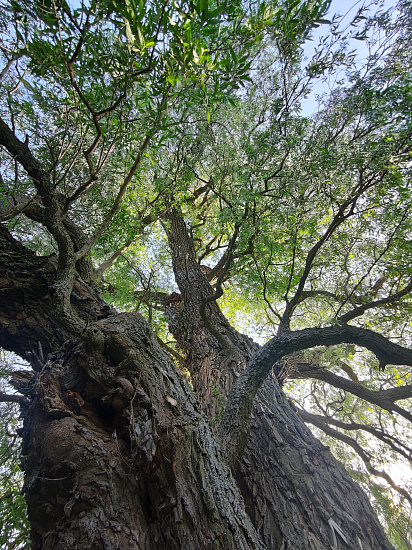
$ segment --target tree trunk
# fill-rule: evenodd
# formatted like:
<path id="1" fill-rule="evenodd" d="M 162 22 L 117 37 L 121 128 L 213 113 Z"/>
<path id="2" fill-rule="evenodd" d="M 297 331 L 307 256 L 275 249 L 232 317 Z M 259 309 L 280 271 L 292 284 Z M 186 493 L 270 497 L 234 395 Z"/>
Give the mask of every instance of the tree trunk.
<path id="1" fill-rule="evenodd" d="M 363 550 L 392 549 L 365 494 L 326 447 L 317 440 L 297 414 L 292 404 L 288 402 L 273 374 L 266 381 L 258 393 L 253 406 L 249 440 L 242 459 L 234 474 L 246 504 L 246 509 L 266 547 L 271 549 L 320 550 L 335 548 Z M 229 345 L 219 341 L 209 331 L 199 313 L 199 305 L 204 298 L 213 293 L 196 261 L 193 247 L 181 216 L 171 214 L 168 235 L 177 282 L 182 293 L 183 300 L 169 317 L 174 319 L 170 326 L 184 354 L 197 395 L 214 426 L 218 423 L 232 384 L 259 348 L 247 337 L 236 332 L 224 317 L 215 302 L 211 303 L 207 312 L 215 333 L 219 333 L 231 341 Z"/>
<path id="2" fill-rule="evenodd" d="M 30 353 L 38 373 L 33 382 L 19 389 L 31 399 L 23 404 L 24 419 L 22 461 L 25 477 L 24 490 L 28 506 L 33 549 L 114 549 L 237 549 L 264 548 L 245 512 L 243 501 L 204 415 L 200 412 L 188 386 L 168 356 L 159 346 L 148 324 L 139 314 L 117 314 L 107 307 L 105 313 L 92 290 L 79 280 L 75 284 L 81 299 L 74 300 L 79 315 L 86 316 L 105 337 L 101 349 L 95 349 L 59 330 L 58 318 L 53 320 L 47 307 L 47 288 L 52 280 L 53 260 L 41 260 L 15 242 L 5 230 L 0 231 L 1 246 L 0 287 L 5 298 L 0 305 L 0 342 L 5 348 L 25 356 Z M 47 356 L 43 366 L 38 353 L 38 341 Z"/>
<path id="3" fill-rule="evenodd" d="M 55 278 L 55 259 L 38 257 L 16 243 L 5 230 L 0 229 L 0 290 L 4 298 L 0 303 L 0 345 L 30 359 L 36 372 L 32 381 L 18 387 L 29 399 L 22 402 L 24 421 L 22 453 L 26 495 L 34 549 L 201 549 L 279 549 L 298 550 L 334 548 L 364 550 L 391 549 L 365 496 L 330 452 L 313 437 L 285 398 L 275 379 L 270 377 L 260 391 L 253 408 L 250 439 L 234 480 L 212 425 L 217 423 L 231 385 L 257 348 L 251 340 L 237 333 L 227 322 L 214 301 L 207 306 L 207 324 L 198 312 L 206 292 L 213 292 L 187 248 L 182 221 L 177 218 L 170 223 L 176 223 L 184 233 L 174 232 L 173 257 L 183 300 L 169 305 L 169 319 L 190 366 L 196 397 L 168 356 L 159 346 L 147 322 L 138 314 L 118 314 L 102 301 L 94 287 L 77 278 L 71 302 L 77 314 L 102 336 L 98 343 L 71 337 L 48 305 L 48 288 Z M 210 322 L 222 338 L 209 332 Z"/>

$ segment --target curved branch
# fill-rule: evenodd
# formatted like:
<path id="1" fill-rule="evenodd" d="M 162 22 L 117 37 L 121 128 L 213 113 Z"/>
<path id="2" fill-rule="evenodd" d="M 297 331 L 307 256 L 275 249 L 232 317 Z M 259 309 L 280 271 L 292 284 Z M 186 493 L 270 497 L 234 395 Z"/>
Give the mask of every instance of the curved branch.
<path id="1" fill-rule="evenodd" d="M 341 441 L 352 447 L 356 453 L 363 461 L 369 473 L 374 476 L 382 478 L 396 491 L 412 504 L 412 496 L 404 489 L 395 484 L 391 477 L 384 471 L 377 470 L 371 463 L 371 457 L 359 444 L 356 440 L 332 428 L 325 423 L 318 420 L 318 418 L 313 418 L 316 415 L 310 415 L 311 419 L 308 421 L 320 429 L 326 434 L 333 438 Z"/>
<path id="2" fill-rule="evenodd" d="M 298 410 L 299 415 L 305 422 L 314 424 L 316 422 L 334 426 L 349 431 L 354 431 L 361 430 L 369 433 L 387 445 L 393 450 L 401 455 L 408 460 L 412 460 L 412 449 L 403 444 L 394 437 L 374 427 L 354 422 L 349 423 L 341 421 L 329 416 L 323 416 L 310 413 L 299 407 Z"/>
<path id="3" fill-rule="evenodd" d="M 379 391 L 371 390 L 360 384 L 342 377 L 326 369 L 315 367 L 308 365 L 299 365 L 296 370 L 299 374 L 295 377 L 298 378 L 300 373 L 302 378 L 311 378 L 323 381 L 335 387 L 339 388 L 378 406 L 390 412 L 395 412 L 412 422 L 412 414 L 393 403 L 396 401 L 412 397 L 412 385 L 406 385 Z M 294 372 L 289 375 L 290 379 L 294 377 Z"/>
<path id="4" fill-rule="evenodd" d="M 18 139 L 14 133 L 2 118 L 0 118 L 0 145 L 4 146 L 12 156 L 26 171 L 31 178 L 40 196 L 44 197 L 49 192 L 52 190 L 52 184 L 48 172 L 44 169 L 42 165 L 34 156 L 31 152 L 27 144 Z"/>
<path id="5" fill-rule="evenodd" d="M 344 343 L 352 343 L 368 349 L 374 353 L 379 360 L 380 368 L 384 368 L 386 364 L 399 364 L 412 366 L 412 350 L 400 346 L 391 342 L 386 338 L 369 330 L 348 325 L 335 325 L 330 327 L 320 328 L 310 328 L 293 332 L 285 332 L 273 338 L 262 347 L 253 357 L 235 383 L 230 393 L 220 429 L 220 437 L 227 456 L 227 460 L 231 467 L 235 468 L 242 455 L 248 438 L 251 410 L 257 392 L 276 363 L 283 357 L 294 352 L 318 346 L 332 346 Z M 399 407 L 392 405 L 394 411 L 399 412 Z"/>
<path id="6" fill-rule="evenodd" d="M 70 296 L 75 278 L 75 265 L 76 259 L 81 259 L 75 257 L 74 244 L 68 232 L 65 227 L 59 198 L 51 181 L 48 173 L 34 156 L 26 143 L 21 141 L 0 117 L 0 145 L 4 146 L 23 167 L 32 179 L 45 207 L 43 217 L 43 223 L 53 236 L 57 244 L 59 252 L 58 259 L 58 267 L 56 280 L 52 288 L 51 299 L 55 312 L 72 332 L 79 334 L 84 330 L 84 323 L 74 314 L 70 301 Z"/>

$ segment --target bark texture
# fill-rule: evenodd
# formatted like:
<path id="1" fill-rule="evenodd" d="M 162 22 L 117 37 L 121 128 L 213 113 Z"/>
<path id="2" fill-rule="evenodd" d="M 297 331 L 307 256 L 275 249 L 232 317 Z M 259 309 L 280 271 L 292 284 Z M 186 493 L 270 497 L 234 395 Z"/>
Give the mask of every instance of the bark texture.
<path id="1" fill-rule="evenodd" d="M 308 549 L 318 550 L 334 547 L 344 549 L 392 549 L 366 496 L 328 449 L 316 439 L 296 413 L 285 397 L 276 380 L 271 377 L 260 391 L 253 409 L 250 438 L 243 458 L 238 469 L 236 476 L 246 503 L 246 508 L 267 548 Z M 340 537 L 333 524 L 339 527 L 345 538 Z"/>
<path id="2" fill-rule="evenodd" d="M 49 328 L 59 321 L 51 317 L 47 307 L 47 270 L 39 269 L 39 259 L 33 253 L 24 250 L 2 229 L 2 260 L 13 259 L 13 263 L 0 262 L 1 292 L 8 295 L 1 305 L 0 341 L 5 348 L 22 354 L 37 348 L 37 338 L 47 356 L 44 366 L 37 356 L 36 366 L 39 375 L 18 388 L 30 398 L 24 409 L 23 466 L 25 472 L 25 492 L 32 530 L 33 549 L 161 549 L 185 548 L 264 548 L 245 512 L 242 498 L 206 420 L 191 395 L 191 391 L 171 360 L 159 346 L 147 322 L 139 314 L 117 314 L 108 307 L 105 316 L 89 287 L 77 280 L 78 291 L 84 299 L 76 304 L 77 314 L 88 315 L 96 330 L 104 335 L 100 350 L 56 330 L 56 336 L 49 340 Z M 29 340 L 20 337 L 27 319 L 37 319 L 37 328 Z M 15 282 L 14 273 L 28 271 Z M 40 261 L 41 269 L 49 260 Z M 22 317 L 19 307 L 25 309 Z"/>
<path id="3" fill-rule="evenodd" d="M 316 440 L 286 400 L 275 378 L 269 377 L 260 391 L 253 407 L 249 442 L 234 479 L 216 433 L 230 389 L 258 351 L 257 345 L 231 328 L 213 300 L 205 306 L 206 323 L 199 308 L 213 292 L 196 262 L 182 218 L 171 215 L 169 235 L 176 275 L 183 299 L 166 302 L 170 324 L 181 346 L 192 375 L 195 397 L 168 355 L 161 349 L 148 324 L 139 314 L 118 314 L 102 301 L 94 287 L 77 278 L 70 300 L 77 317 L 88 323 L 84 339 L 71 336 L 51 306 L 48 290 L 55 279 L 56 265 L 55 258 L 39 258 L 19 245 L 4 228 L 0 229 L 0 290 L 4 298 L 0 304 L 0 345 L 32 360 L 36 375 L 20 383 L 19 390 L 29 398 L 24 406 L 23 453 L 25 488 L 34 550 L 69 549 L 227 549 L 316 550 L 337 549 L 392 550 L 367 499 L 330 452 Z M 94 333 L 100 337 L 88 339 Z"/>
<path id="4" fill-rule="evenodd" d="M 383 550 L 393 549 L 381 527 L 366 496 L 328 449 L 317 440 L 296 413 L 293 406 L 287 401 L 273 373 L 268 377 L 258 393 L 253 405 L 248 443 L 235 475 L 246 504 L 246 509 L 266 547 L 275 550 L 324 550 L 332 548 Z M 230 341 L 228 345 L 214 337 L 199 315 L 199 304 L 204 296 L 214 294 L 196 261 L 194 251 L 182 219 L 171 216 L 171 229 L 169 239 L 177 281 L 183 298 L 172 316 L 171 328 L 184 354 L 193 379 L 193 384 L 202 403 L 213 424 L 218 425 L 222 418 L 222 410 L 233 384 L 238 380 L 246 365 L 250 366 L 258 355 L 268 355 L 248 338 L 238 333 L 231 327 L 214 302 L 208 305 L 209 321 L 217 332 Z M 290 347 L 289 353 L 297 349 L 296 344 L 288 341 L 283 347 Z M 242 414 L 242 410 L 234 408 L 234 413 Z M 195 288 L 203 293 L 196 296 Z"/>

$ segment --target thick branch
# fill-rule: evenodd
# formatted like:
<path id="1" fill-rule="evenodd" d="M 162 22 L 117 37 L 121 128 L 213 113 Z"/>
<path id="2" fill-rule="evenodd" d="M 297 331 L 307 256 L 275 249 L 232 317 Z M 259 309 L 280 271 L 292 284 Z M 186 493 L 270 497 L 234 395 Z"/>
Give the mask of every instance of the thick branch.
<path id="1" fill-rule="evenodd" d="M 406 385 L 379 391 L 370 390 L 364 386 L 353 381 L 342 377 L 326 369 L 300 365 L 298 369 L 299 374 L 304 378 L 311 378 L 323 381 L 335 387 L 339 388 L 378 406 L 390 412 L 395 412 L 412 422 L 412 416 L 409 412 L 394 404 L 395 401 L 405 399 L 412 397 L 412 385 Z"/>
<path id="2" fill-rule="evenodd" d="M 21 403 L 21 401 L 25 399 L 23 396 L 7 394 L 0 392 L 0 402 L 6 402 L 17 403 Z"/>
<path id="3" fill-rule="evenodd" d="M 63 223 L 62 212 L 60 203 L 47 171 L 43 169 L 41 164 L 31 152 L 26 143 L 21 142 L 3 120 L 0 118 L 0 142 L 16 159 L 23 167 L 32 179 L 45 207 L 43 218 L 43 223 L 54 237 L 59 250 L 57 276 L 52 288 L 52 301 L 55 313 L 74 333 L 78 333 L 84 329 L 84 325 L 73 312 L 70 302 L 70 296 L 75 277 L 75 255 L 73 242 Z"/>
<path id="4" fill-rule="evenodd" d="M 56 309 L 53 305 L 51 293 L 56 281 L 56 257 L 40 257 L 17 242 L 4 227 L 0 224 L 0 345 L 8 350 L 13 351 L 23 357 L 29 352 L 37 351 L 40 345 L 44 352 L 45 357 L 52 351 L 60 350 L 64 343 L 72 338 L 71 326 L 67 326 L 67 319 L 59 318 L 56 324 Z M 107 315 L 112 309 L 102 300 L 94 287 L 88 285 L 78 279 L 75 283 L 76 291 L 70 294 L 74 319 L 78 324 L 79 333 L 85 325 L 93 328 L 94 321 Z M 80 336 L 88 338 L 84 330 Z"/>
<path id="5" fill-rule="evenodd" d="M 402 364 L 412 366 L 412 351 L 391 342 L 383 336 L 366 329 L 346 325 L 336 326 L 321 328 L 311 328 L 294 332 L 286 332 L 272 339 L 267 343 L 255 354 L 242 373 L 231 390 L 220 429 L 221 440 L 226 451 L 228 461 L 232 468 L 236 466 L 241 457 L 248 438 L 252 405 L 257 392 L 275 364 L 283 357 L 291 353 L 318 346 L 331 346 L 346 343 L 352 343 L 367 348 L 378 357 L 381 369 L 388 364 Z M 392 405 L 394 411 L 396 406 Z"/>
<path id="6" fill-rule="evenodd" d="M 169 221 L 169 224 L 164 224 L 168 239 L 172 257 L 174 274 L 185 305 L 194 311 L 199 308 L 203 296 L 205 296 L 213 294 L 213 290 L 202 271 L 196 259 L 196 255 L 192 239 L 190 237 L 184 220 L 182 214 L 176 208 L 169 207 L 163 215 L 164 219 Z"/>
<path id="7" fill-rule="evenodd" d="M 39 193 L 42 197 L 50 191 L 52 187 L 48 172 L 44 169 L 42 165 L 32 154 L 27 144 L 19 140 L 14 133 L 8 126 L 3 119 L 0 118 L 0 144 L 7 149 L 7 150 L 18 163 L 21 164 L 32 179 L 35 186 Z"/>

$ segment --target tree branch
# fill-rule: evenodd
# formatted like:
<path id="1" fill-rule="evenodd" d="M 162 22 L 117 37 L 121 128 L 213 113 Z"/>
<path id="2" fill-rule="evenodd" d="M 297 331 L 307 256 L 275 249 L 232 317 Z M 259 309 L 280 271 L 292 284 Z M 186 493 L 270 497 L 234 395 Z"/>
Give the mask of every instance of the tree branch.
<path id="1" fill-rule="evenodd" d="M 0 145 L 4 146 L 12 156 L 26 171 L 32 179 L 35 186 L 40 196 L 44 197 L 52 188 L 48 172 L 44 169 L 42 165 L 33 155 L 25 142 L 20 141 L 2 118 L 0 118 Z"/>
<path id="2" fill-rule="evenodd" d="M 405 399 L 412 397 L 412 385 L 406 385 L 379 391 L 371 390 L 360 384 L 337 375 L 329 370 L 322 368 L 312 367 L 309 365 L 300 365 L 296 371 L 303 375 L 302 378 L 311 378 L 320 380 L 350 393 L 364 400 L 377 405 L 389 412 L 395 412 L 412 422 L 412 414 L 398 406 L 394 404 L 395 401 Z M 294 377 L 292 372 L 290 378 Z"/>
<path id="3" fill-rule="evenodd" d="M 2 392 L 0 392 L 0 402 L 5 402 L 16 403 L 21 404 L 19 403 L 23 402 L 21 401 L 27 399 L 22 396 L 17 395 L 13 394 L 14 395 L 8 394 L 6 394 Z"/>
<path id="4" fill-rule="evenodd" d="M 155 308 L 163 311 L 168 302 L 170 298 L 170 294 L 164 292 L 158 291 L 152 291 L 147 289 L 140 291 L 135 291 L 135 294 L 138 298 L 140 302 L 149 303 L 159 306 L 158 308 Z"/>
<path id="5" fill-rule="evenodd" d="M 361 173 L 359 182 L 354 186 L 349 197 L 340 205 L 338 210 L 325 232 L 322 236 L 309 251 L 307 255 L 304 269 L 299 281 L 297 289 L 294 295 L 290 301 L 286 297 L 287 305 L 284 313 L 282 317 L 282 328 L 289 331 L 290 323 L 290 319 L 295 308 L 301 300 L 305 285 L 312 268 L 314 260 L 318 252 L 340 226 L 349 218 L 354 214 L 354 210 L 359 199 L 365 191 L 374 185 L 374 179 L 375 175 L 371 177 L 369 181 L 364 181 Z"/>
<path id="6" fill-rule="evenodd" d="M 125 192 L 132 178 L 140 164 L 143 154 L 147 147 L 152 136 L 152 134 L 148 134 L 142 144 L 136 157 L 135 161 L 129 171 L 120 188 L 112 206 L 100 226 L 89 240 L 89 242 L 76 253 L 76 259 L 79 259 L 90 251 L 92 247 L 108 227 L 119 207 Z"/>
<path id="7" fill-rule="evenodd" d="M 252 358 L 237 380 L 230 392 L 219 433 L 230 467 L 235 468 L 243 453 L 244 448 L 247 442 L 250 425 L 250 416 L 253 402 L 257 392 L 276 363 L 283 357 L 291 353 L 318 346 L 332 346 L 344 343 L 352 343 L 368 349 L 376 355 L 379 361 L 380 368 L 384 368 L 386 364 L 398 364 L 412 366 L 412 351 L 391 342 L 386 338 L 369 330 L 348 325 L 335 325 L 330 327 L 320 328 L 310 328 L 293 332 L 285 332 L 267 342 Z M 401 409 L 395 405 L 391 404 L 393 410 L 400 413 Z"/>
<path id="8" fill-rule="evenodd" d="M 203 298 L 199 309 L 200 315 L 207 328 L 218 340 L 224 348 L 229 349 L 233 347 L 233 344 L 229 338 L 221 334 L 213 325 L 209 319 L 206 312 L 206 305 L 215 301 L 223 295 L 222 284 L 233 260 L 233 252 L 236 245 L 236 241 L 238 236 L 240 224 L 236 223 L 234 232 L 231 238 L 224 256 L 225 260 L 224 264 L 221 266 L 219 275 L 216 282 L 215 293 L 210 296 Z"/>
<path id="9" fill-rule="evenodd" d="M 402 297 L 406 295 L 412 291 L 412 278 L 407 285 L 403 289 L 392 295 L 381 299 L 372 301 L 355 308 L 343 315 L 337 319 L 341 322 L 346 323 L 351 320 L 362 315 L 369 309 L 375 308 L 386 305 L 391 305 L 398 302 Z"/>
<path id="10" fill-rule="evenodd" d="M 70 301 L 70 297 L 75 277 L 75 266 L 76 260 L 73 241 L 64 225 L 61 206 L 59 198 L 50 179 L 49 174 L 31 152 L 27 144 L 19 140 L 5 122 L 0 117 L 0 145 L 4 146 L 23 167 L 32 179 L 45 207 L 42 222 L 55 239 L 59 250 L 57 276 L 51 292 L 52 303 L 56 313 L 73 333 L 80 334 L 84 328 L 84 324 L 73 312 Z"/>
<path id="11" fill-rule="evenodd" d="M 371 463 L 371 459 L 370 454 L 363 449 L 356 440 L 332 428 L 322 421 L 321 421 L 314 415 L 308 415 L 311 417 L 308 421 L 320 429 L 329 436 L 333 438 L 341 441 L 352 447 L 356 453 L 361 458 L 370 474 L 383 479 L 396 491 L 412 504 L 412 496 L 404 489 L 395 484 L 391 477 L 384 471 L 377 470 Z"/>
<path id="12" fill-rule="evenodd" d="M 96 269 L 93 272 L 91 277 L 93 281 L 94 280 L 101 278 L 103 274 L 108 268 L 112 266 L 119 256 L 131 245 L 134 240 L 136 235 L 133 235 L 119 248 L 106 260 Z M 149 214 L 141 218 L 138 224 L 140 229 L 145 227 L 157 219 L 157 217 L 153 214 Z"/>
<path id="13" fill-rule="evenodd" d="M 352 431 L 361 430 L 369 433 L 387 445 L 393 450 L 401 455 L 408 460 L 412 460 L 412 449 L 403 444 L 394 437 L 374 427 L 354 422 L 348 423 L 338 420 L 329 416 L 323 416 L 310 413 L 299 407 L 298 410 L 299 415 L 305 422 L 314 424 L 318 422 L 323 424 L 332 425 L 347 431 Z"/>

